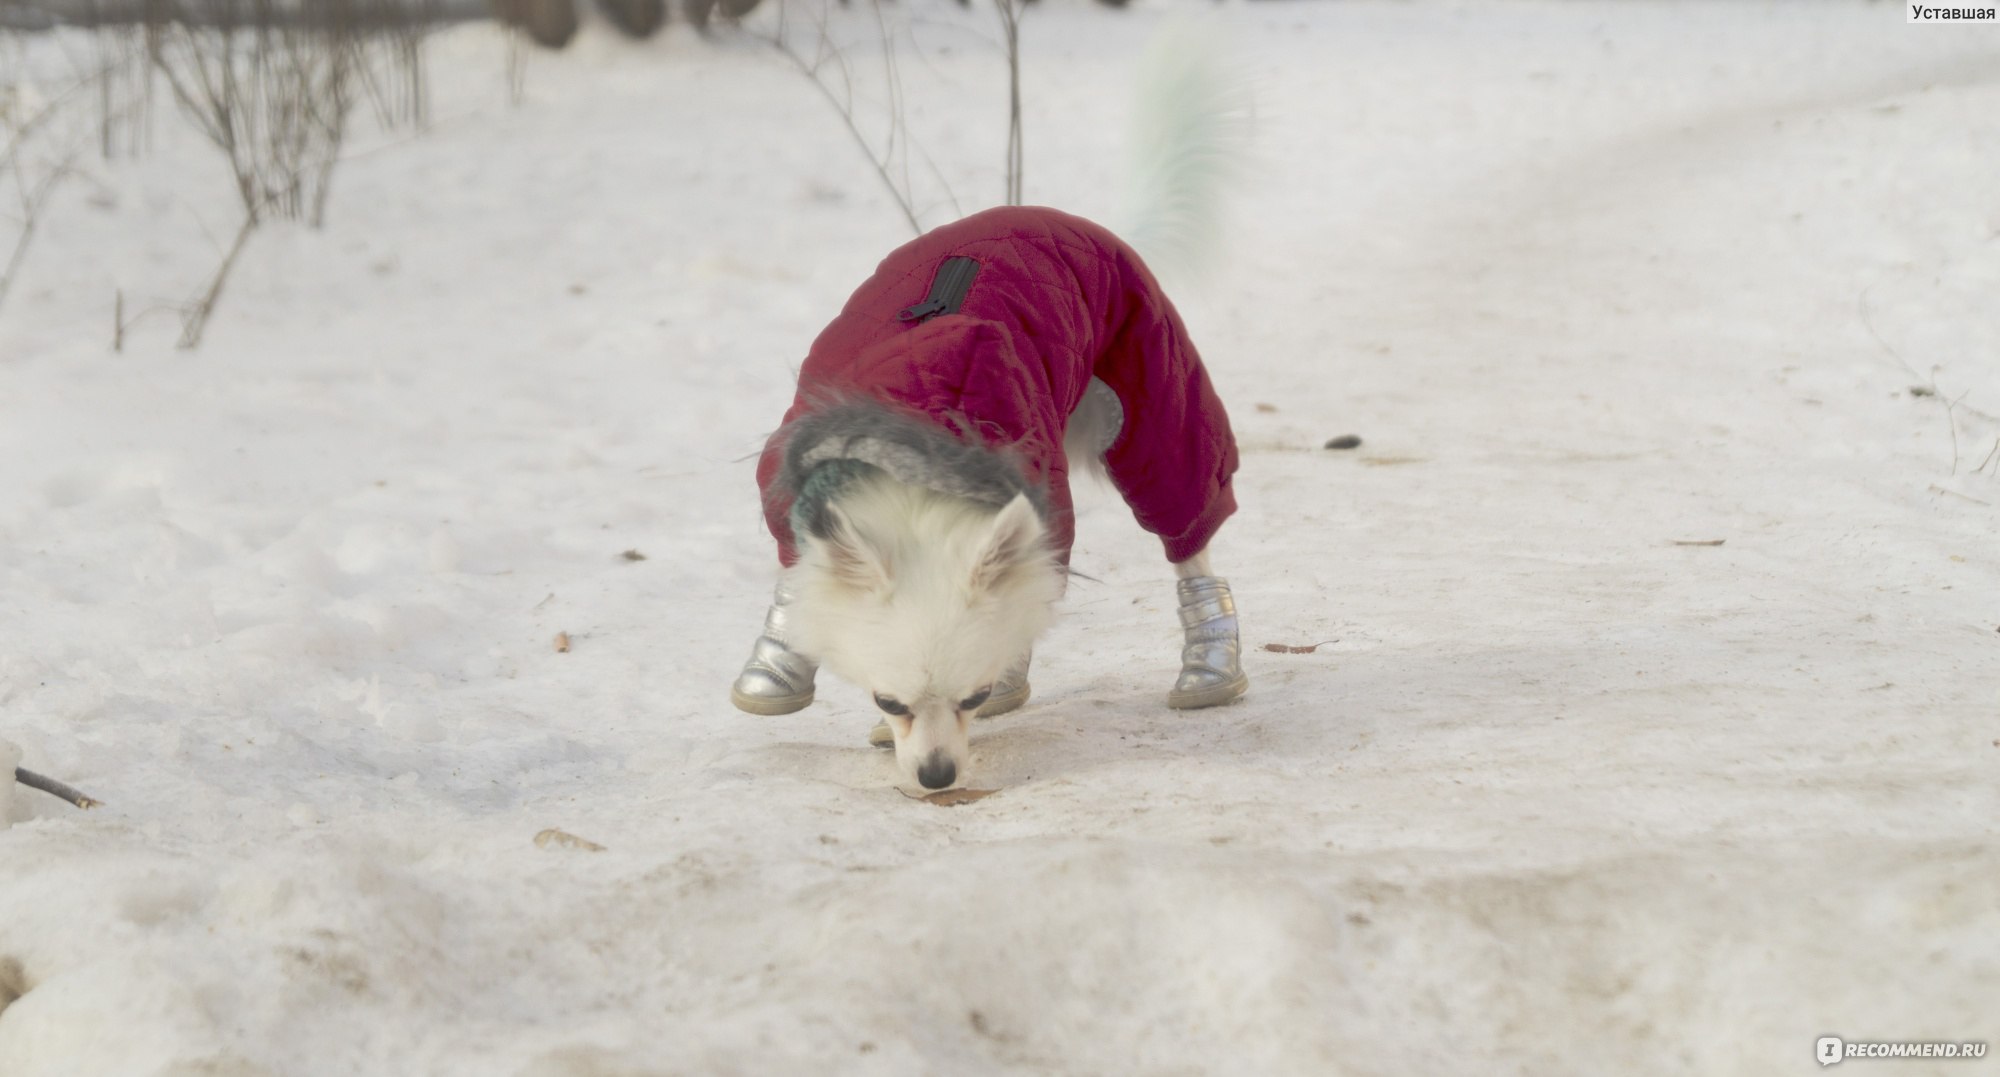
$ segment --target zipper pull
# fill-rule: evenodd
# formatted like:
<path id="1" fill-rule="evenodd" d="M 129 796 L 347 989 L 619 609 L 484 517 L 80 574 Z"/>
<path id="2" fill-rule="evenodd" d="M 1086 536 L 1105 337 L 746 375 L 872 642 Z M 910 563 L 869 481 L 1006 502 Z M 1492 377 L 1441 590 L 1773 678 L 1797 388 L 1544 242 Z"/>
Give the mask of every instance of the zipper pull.
<path id="1" fill-rule="evenodd" d="M 935 315 L 956 313 L 965 301 L 971 285 L 979 270 L 979 264 L 975 259 L 964 256 L 956 256 L 945 259 L 935 274 L 930 291 L 924 301 L 898 312 L 898 319 L 904 322 L 921 322 Z"/>

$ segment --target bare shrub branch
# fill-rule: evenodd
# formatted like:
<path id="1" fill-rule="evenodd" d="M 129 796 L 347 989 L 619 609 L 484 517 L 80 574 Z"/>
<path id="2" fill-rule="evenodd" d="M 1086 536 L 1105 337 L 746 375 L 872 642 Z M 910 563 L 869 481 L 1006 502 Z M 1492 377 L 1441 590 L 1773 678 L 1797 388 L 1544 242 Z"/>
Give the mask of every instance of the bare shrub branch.
<path id="1" fill-rule="evenodd" d="M 814 87 L 834 110 L 915 234 L 924 231 L 917 216 L 907 174 L 907 153 L 902 157 L 904 177 L 900 183 L 892 173 L 897 161 L 897 139 L 904 126 L 899 83 L 893 58 L 895 44 L 882 18 L 879 0 L 876 4 L 877 23 L 884 55 L 889 89 L 889 129 L 883 148 L 879 151 L 857 123 L 853 82 L 844 53 L 831 38 L 828 9 L 824 4 L 809 16 L 812 24 L 811 59 L 801 52 L 788 33 L 787 17 L 794 4 L 781 2 L 776 28 L 758 36 L 786 58 Z M 830 70 L 838 78 L 839 94 L 825 72 Z"/>
<path id="2" fill-rule="evenodd" d="M 59 183 L 72 174 L 71 161 L 66 161 L 43 174 L 38 180 L 31 180 L 17 157 L 12 163 L 12 172 L 20 203 L 20 216 L 14 241 L 4 266 L 0 266 L 0 305 L 4 305 L 6 299 L 26 257 L 29 246 L 35 235 L 40 216 Z"/>
<path id="3" fill-rule="evenodd" d="M 1948 397 L 1938 385 L 1936 377 L 1939 367 L 1933 365 L 1930 377 L 1924 378 L 1909 362 L 1877 329 L 1873 321 L 1869 300 L 1872 285 L 1863 290 L 1857 298 L 1857 311 L 1863 327 L 1885 353 L 1908 374 L 1912 395 L 1936 398 L 1943 409 L 1949 436 L 1951 452 L 1950 474 L 1957 475 L 1960 463 L 1959 438 L 1959 415 L 1964 414 L 1987 423 L 2000 423 L 2000 417 L 1963 403 L 1971 388 L 1960 392 L 1957 397 Z M 1983 469 L 1987 463 L 1983 461 L 1975 473 Z M 1996 451 L 2000 451 L 2000 442 L 1996 442 Z"/>
<path id="4" fill-rule="evenodd" d="M 192 349 L 199 346 L 209 318 L 218 303 L 224 286 L 251 233 L 258 225 L 258 215 L 253 211 L 245 216 L 230 247 L 224 255 L 203 295 L 182 308 L 183 330 L 177 346 L 183 349 Z"/>
<path id="5" fill-rule="evenodd" d="M 58 89 L 37 101 L 37 78 L 17 62 L 7 64 L 0 78 L 0 186 L 12 186 L 12 197 L 0 196 L 12 205 L 0 206 L 0 226 L 11 224 L 14 231 L 0 258 L 0 305 L 5 301 L 22 268 L 46 207 L 62 183 L 78 174 L 75 162 L 82 152 L 82 118 L 92 90 L 108 82 L 117 61 L 106 60 L 94 65 L 71 62 L 69 75 L 62 77 Z"/>
<path id="6" fill-rule="evenodd" d="M 1024 171 L 1020 65 L 1019 28 L 1025 0 L 994 0 L 1002 24 L 1009 78 L 1009 117 L 1006 168 L 1006 205 L 1017 206 L 1023 204 L 1023 175 Z"/>
<path id="7" fill-rule="evenodd" d="M 244 218 L 202 295 L 184 306 L 181 348 L 198 347 L 232 269 L 252 233 L 270 216 L 323 227 L 334 175 L 356 106 L 366 103 L 381 127 L 426 123 L 427 100 L 422 44 L 437 10 L 434 5 L 393 0 L 303 0 L 302 6 L 279 0 L 150 0 L 145 9 L 146 55 L 183 114 L 226 161 Z"/>

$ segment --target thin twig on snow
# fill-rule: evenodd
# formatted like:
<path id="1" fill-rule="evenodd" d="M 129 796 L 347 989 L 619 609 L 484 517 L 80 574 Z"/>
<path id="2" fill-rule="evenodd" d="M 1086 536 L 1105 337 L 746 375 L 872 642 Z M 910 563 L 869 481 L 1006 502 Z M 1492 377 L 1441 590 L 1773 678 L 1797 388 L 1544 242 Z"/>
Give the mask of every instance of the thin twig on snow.
<path id="1" fill-rule="evenodd" d="M 60 798 L 83 810 L 102 806 L 103 802 L 87 795 L 64 783 L 17 766 L 13 777 L 19 783 Z"/>

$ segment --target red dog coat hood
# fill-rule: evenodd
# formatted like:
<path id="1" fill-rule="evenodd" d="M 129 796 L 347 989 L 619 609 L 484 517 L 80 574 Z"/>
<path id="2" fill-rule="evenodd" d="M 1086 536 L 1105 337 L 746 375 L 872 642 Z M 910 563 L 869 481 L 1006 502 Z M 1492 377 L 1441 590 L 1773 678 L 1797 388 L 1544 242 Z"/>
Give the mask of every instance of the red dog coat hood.
<path id="1" fill-rule="evenodd" d="M 1094 375 L 1118 396 L 1126 417 L 1118 438 L 1106 453 L 1107 472 L 1143 527 L 1161 538 L 1169 561 L 1180 561 L 1201 551 L 1235 506 L 1231 482 L 1238 458 L 1228 419 L 1175 310 L 1135 252 L 1105 228 L 1046 207 L 1006 207 L 986 211 L 932 231 L 891 253 L 814 342 L 800 372 L 797 396 L 759 462 L 756 476 L 765 495 L 766 519 L 786 566 L 798 557 L 790 511 L 816 460 L 838 452 L 821 444 L 829 434 L 810 420 L 863 401 L 880 405 L 941 432 L 997 450 L 1038 498 L 1056 554 L 1066 561 L 1074 528 L 1063 446 L 1064 428 Z"/>

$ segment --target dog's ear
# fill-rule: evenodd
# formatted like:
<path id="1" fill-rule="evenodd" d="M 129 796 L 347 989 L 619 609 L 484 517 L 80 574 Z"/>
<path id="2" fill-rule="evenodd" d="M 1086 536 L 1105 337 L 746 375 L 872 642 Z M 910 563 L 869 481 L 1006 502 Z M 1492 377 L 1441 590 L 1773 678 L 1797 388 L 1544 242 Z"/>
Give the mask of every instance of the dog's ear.
<path id="1" fill-rule="evenodd" d="M 975 594 L 994 590 L 1012 573 L 1032 562 L 1043 553 L 1042 544 L 1047 529 L 1026 496 L 1018 494 L 996 516 L 973 561 L 970 588 Z"/>
<path id="2" fill-rule="evenodd" d="M 816 540 L 825 552 L 833 577 L 847 585 L 867 592 L 887 592 L 891 583 L 891 566 L 888 554 L 860 530 L 849 516 L 836 505 L 830 503 L 825 506 L 825 535 Z"/>

